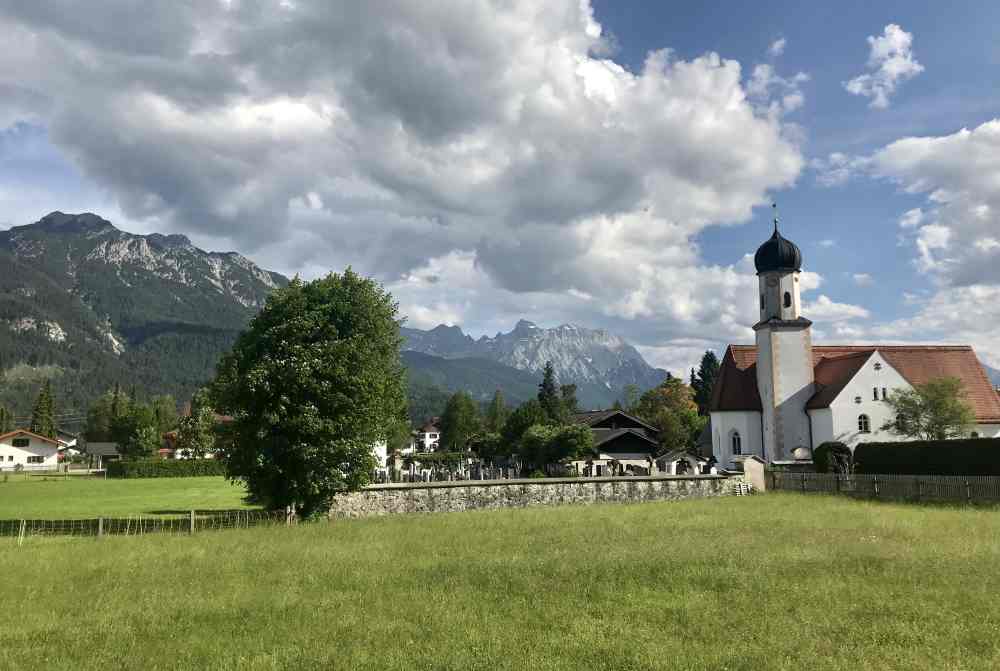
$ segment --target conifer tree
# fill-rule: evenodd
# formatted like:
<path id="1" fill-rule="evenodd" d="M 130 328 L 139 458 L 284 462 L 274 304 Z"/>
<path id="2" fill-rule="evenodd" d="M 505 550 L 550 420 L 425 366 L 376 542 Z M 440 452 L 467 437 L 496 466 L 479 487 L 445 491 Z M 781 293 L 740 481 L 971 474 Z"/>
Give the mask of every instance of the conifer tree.
<path id="1" fill-rule="evenodd" d="M 565 406 L 556 383 L 554 368 L 550 360 L 545 366 L 542 380 L 540 384 L 537 399 L 550 424 L 565 424 L 566 416 Z"/>
<path id="2" fill-rule="evenodd" d="M 692 372 L 692 382 L 691 386 L 694 391 L 694 399 L 698 406 L 698 411 L 701 416 L 707 416 L 710 412 L 711 396 L 720 371 L 720 363 L 715 353 L 711 351 L 706 351 L 702 358 L 696 375 Z"/>
<path id="3" fill-rule="evenodd" d="M 55 408 L 54 399 L 52 395 L 50 381 L 46 380 L 43 385 L 36 400 L 33 410 L 31 420 L 30 429 L 33 433 L 51 438 L 56 438 L 55 413 Z"/>
<path id="4" fill-rule="evenodd" d="M 13 430 L 13 415 L 4 406 L 0 406 L 0 434 L 8 433 Z"/>

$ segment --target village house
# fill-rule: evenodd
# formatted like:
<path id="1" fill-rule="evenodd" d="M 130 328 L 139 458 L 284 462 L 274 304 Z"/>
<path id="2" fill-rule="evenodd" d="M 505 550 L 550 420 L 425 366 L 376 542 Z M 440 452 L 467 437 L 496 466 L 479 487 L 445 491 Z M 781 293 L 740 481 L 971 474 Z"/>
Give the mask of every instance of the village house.
<path id="1" fill-rule="evenodd" d="M 961 380 L 966 398 L 974 413 L 975 423 L 968 434 L 973 437 L 1000 437 L 1000 397 L 989 381 L 973 349 L 968 346 L 913 346 L 865 345 L 813 346 L 810 321 L 802 315 L 800 293 L 801 252 L 797 246 L 780 235 L 775 221 L 774 235 L 757 250 L 755 260 L 760 292 L 759 322 L 754 326 L 756 345 L 730 345 L 725 353 L 711 401 L 711 425 L 713 452 L 720 465 L 730 465 L 750 454 L 770 464 L 810 463 L 813 449 L 826 441 L 841 441 L 852 448 L 861 442 L 896 441 L 903 439 L 881 428 L 894 417 L 887 398 L 895 392 L 947 376 Z"/>
<path id="2" fill-rule="evenodd" d="M 422 453 L 427 453 L 435 451 L 438 447 L 441 434 L 438 424 L 441 418 L 435 417 L 429 420 L 422 426 L 411 434 L 411 441 L 408 449 L 401 450 L 403 454 Z"/>
<path id="3" fill-rule="evenodd" d="M 590 427 L 595 442 L 593 455 L 568 462 L 570 467 L 582 476 L 597 477 L 619 475 L 693 474 L 703 472 L 709 461 L 679 449 L 656 458 L 660 445 L 658 439 L 659 429 L 620 410 L 602 410 L 575 414 L 573 418 L 575 422 Z"/>
<path id="4" fill-rule="evenodd" d="M 39 435 L 24 429 L 19 429 L 0 435 L 0 470 L 11 470 L 17 467 L 42 469 L 47 468 L 57 468 L 61 444 L 59 440 Z"/>

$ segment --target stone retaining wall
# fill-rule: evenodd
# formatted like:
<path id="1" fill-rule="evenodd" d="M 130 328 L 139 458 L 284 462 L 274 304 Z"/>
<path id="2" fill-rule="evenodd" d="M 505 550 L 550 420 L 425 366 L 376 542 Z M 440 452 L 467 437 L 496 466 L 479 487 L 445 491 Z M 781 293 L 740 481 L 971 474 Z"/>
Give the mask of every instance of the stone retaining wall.
<path id="1" fill-rule="evenodd" d="M 733 494 L 737 480 L 723 476 L 670 476 L 595 478 L 562 478 L 374 485 L 336 498 L 330 512 L 331 517 L 354 518 L 403 513 L 452 512 L 476 509 L 516 508 L 532 506 L 678 500 L 690 498 L 725 496 Z"/>

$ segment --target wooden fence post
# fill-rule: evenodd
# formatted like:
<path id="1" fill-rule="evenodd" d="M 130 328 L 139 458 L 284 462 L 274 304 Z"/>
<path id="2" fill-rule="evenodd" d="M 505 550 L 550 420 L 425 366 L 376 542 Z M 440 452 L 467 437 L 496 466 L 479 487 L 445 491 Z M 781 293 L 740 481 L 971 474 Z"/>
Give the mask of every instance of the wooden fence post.
<path id="1" fill-rule="evenodd" d="M 194 535 L 195 531 L 195 511 L 191 509 L 189 520 L 189 533 Z"/>
<path id="2" fill-rule="evenodd" d="M 917 502 L 921 502 L 922 494 L 921 482 L 918 477 L 915 482 L 916 486 L 916 494 Z"/>
<path id="3" fill-rule="evenodd" d="M 879 493 L 878 486 L 878 480 L 877 475 L 873 475 L 873 494 L 874 498 L 878 498 Z"/>
<path id="4" fill-rule="evenodd" d="M 97 521 L 98 521 L 98 523 L 97 534 L 98 538 L 103 537 L 104 533 L 103 524 L 103 517 L 99 517 Z"/>
<path id="5" fill-rule="evenodd" d="M 17 544 L 19 548 L 23 544 L 24 538 L 26 534 L 26 520 L 21 519 L 19 529 L 18 540 Z"/>
<path id="6" fill-rule="evenodd" d="M 967 478 L 965 482 L 967 501 L 970 505 L 972 502 L 971 486 L 969 481 Z"/>
<path id="7" fill-rule="evenodd" d="M 801 483 L 801 489 L 802 493 L 805 493 L 806 491 L 805 477 L 805 473 L 801 473 L 800 475 Z"/>
<path id="8" fill-rule="evenodd" d="M 836 493 L 840 494 L 841 488 L 839 474 L 840 473 L 836 474 L 835 475 L 835 489 Z"/>

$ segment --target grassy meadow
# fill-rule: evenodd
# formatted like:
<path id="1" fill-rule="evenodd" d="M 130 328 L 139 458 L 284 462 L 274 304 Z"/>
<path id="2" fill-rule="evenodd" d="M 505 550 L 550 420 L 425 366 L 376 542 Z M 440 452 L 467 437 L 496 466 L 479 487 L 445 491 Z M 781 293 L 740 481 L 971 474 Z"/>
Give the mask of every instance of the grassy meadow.
<path id="1" fill-rule="evenodd" d="M 228 482 L 222 477 L 158 478 L 140 479 L 107 479 L 76 475 L 46 478 L 39 476 L 11 478 L 5 483 L 0 478 L 0 519 L 70 519 L 138 515 L 170 515 L 192 510 L 228 510 L 248 507 L 242 501 L 245 490 Z"/>
<path id="2" fill-rule="evenodd" d="M 175 536 L 86 539 L 30 538 L 19 548 L 11 538 L 0 543 L 0 589 L 7 614 L 0 653 L 2 669 L 583 669 L 840 669 L 851 671 L 898 669 L 995 669 L 1000 667 L 1000 616 L 995 587 L 1000 581 L 1000 513 L 985 509 L 931 508 L 789 494 L 664 503 L 487 511 L 346 521 Z"/>

